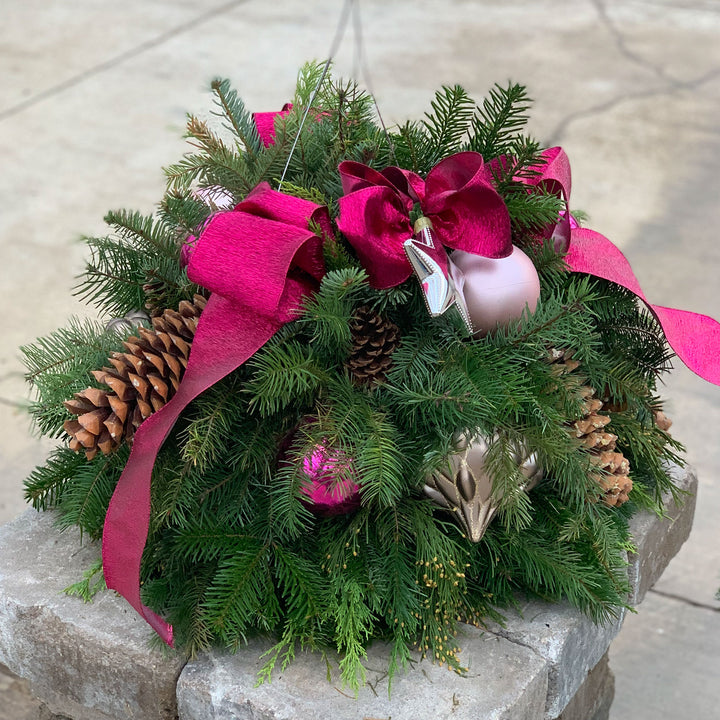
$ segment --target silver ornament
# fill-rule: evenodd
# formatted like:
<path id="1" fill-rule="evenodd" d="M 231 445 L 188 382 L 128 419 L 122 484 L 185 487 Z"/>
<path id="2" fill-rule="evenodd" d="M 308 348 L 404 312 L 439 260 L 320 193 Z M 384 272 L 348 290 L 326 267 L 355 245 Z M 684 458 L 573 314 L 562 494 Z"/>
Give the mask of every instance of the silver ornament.
<path id="1" fill-rule="evenodd" d="M 426 477 L 424 492 L 436 505 L 452 512 L 456 520 L 465 531 L 472 542 L 479 542 L 498 509 L 498 497 L 493 498 L 493 481 L 486 466 L 487 455 L 490 443 L 486 438 L 478 437 L 469 442 L 466 436 L 461 435 L 457 442 L 458 451 L 450 456 L 446 467 Z M 512 448 L 513 456 L 525 480 L 517 489 L 521 492 L 527 492 L 539 482 L 544 473 L 538 464 L 536 455 L 519 444 Z"/>
<path id="2" fill-rule="evenodd" d="M 121 318 L 112 318 L 106 325 L 106 330 L 110 331 L 121 332 L 131 331 L 140 325 L 145 324 L 149 325 L 150 319 L 146 312 L 139 310 L 133 310 Z"/>
<path id="3" fill-rule="evenodd" d="M 403 245 L 406 256 L 422 288 L 426 305 L 431 316 L 436 317 L 443 314 L 452 306 L 456 306 L 469 332 L 473 334 L 473 327 L 464 298 L 462 286 L 464 279 L 463 274 L 448 257 L 444 248 L 434 236 L 431 221 L 423 216 L 416 221 L 414 227 L 414 236 L 405 241 Z"/>

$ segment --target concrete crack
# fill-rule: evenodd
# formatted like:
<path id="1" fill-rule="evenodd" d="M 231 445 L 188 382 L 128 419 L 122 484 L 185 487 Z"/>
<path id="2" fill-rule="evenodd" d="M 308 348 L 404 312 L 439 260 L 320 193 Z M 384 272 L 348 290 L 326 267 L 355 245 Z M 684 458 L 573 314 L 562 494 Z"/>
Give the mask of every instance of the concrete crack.
<path id="1" fill-rule="evenodd" d="M 660 596 L 677 601 L 690 606 L 712 611 L 713 612 L 720 612 L 720 607 L 707 604 L 692 600 L 676 594 L 652 588 L 648 591 Z"/>
<path id="2" fill-rule="evenodd" d="M 601 21 L 613 38 L 620 53 L 633 63 L 651 72 L 656 75 L 662 80 L 673 85 L 677 85 L 682 82 L 667 74 L 665 70 L 649 61 L 629 48 L 626 42 L 625 37 L 609 16 L 608 12 L 603 0 L 589 0 L 595 8 Z"/>
<path id="3" fill-rule="evenodd" d="M 588 0 L 596 10 L 599 18 L 613 38 L 620 53 L 634 64 L 656 75 L 664 85 L 659 87 L 642 91 L 625 92 L 606 101 L 570 114 L 563 119 L 551 133 L 547 141 L 548 146 L 558 145 L 570 125 L 579 119 L 596 116 L 609 111 L 623 103 L 633 100 L 666 95 L 672 95 L 678 92 L 696 89 L 704 84 L 713 80 L 720 76 L 720 67 L 714 67 L 693 80 L 681 80 L 671 76 L 663 69 L 655 65 L 630 49 L 626 42 L 625 37 L 613 22 L 608 13 L 603 0 Z"/>
<path id="4" fill-rule="evenodd" d="M 92 67 L 66 80 L 36 94 L 15 105 L 0 111 L 0 121 L 18 114 L 31 107 L 82 83 L 87 79 L 103 73 L 154 48 L 162 45 L 168 41 L 193 29 L 218 16 L 226 13 L 240 5 L 245 4 L 249 0 L 234 0 L 210 10 L 134 47 Z"/>
<path id="5" fill-rule="evenodd" d="M 645 98 L 667 94 L 670 92 L 667 88 L 657 88 L 659 89 L 637 92 L 625 93 L 593 106 L 577 111 L 566 116 L 550 134 L 545 143 L 550 147 L 560 144 L 561 139 L 565 134 L 569 126 L 577 120 L 602 114 L 611 110 L 625 102 L 641 98 Z"/>
<path id="6" fill-rule="evenodd" d="M 720 67 L 714 67 L 695 79 L 686 81 L 674 81 L 671 87 L 659 87 L 655 89 L 635 92 L 626 92 L 606 101 L 570 114 L 563 119 L 550 134 L 545 143 L 550 147 L 559 144 L 562 138 L 571 124 L 580 119 L 600 115 L 613 109 L 625 102 L 667 95 L 671 96 L 683 91 L 696 89 L 703 85 L 720 77 Z"/>
<path id="7" fill-rule="evenodd" d="M 517 637 L 517 635 L 504 630 L 505 629 L 501 628 L 497 630 L 484 629 L 484 633 L 495 636 L 495 637 L 504 639 L 513 644 L 529 649 L 535 655 L 546 663 L 548 662 L 547 658 L 542 655 L 537 649 L 537 648 Z"/>

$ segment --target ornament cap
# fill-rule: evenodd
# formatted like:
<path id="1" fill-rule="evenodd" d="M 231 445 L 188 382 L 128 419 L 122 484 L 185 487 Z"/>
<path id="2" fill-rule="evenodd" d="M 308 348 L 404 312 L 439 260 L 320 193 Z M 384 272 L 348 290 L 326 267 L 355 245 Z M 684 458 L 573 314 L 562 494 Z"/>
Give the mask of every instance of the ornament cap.
<path id="1" fill-rule="evenodd" d="M 433 226 L 432 222 L 429 217 L 424 216 L 420 216 L 415 222 L 413 226 L 413 233 L 416 235 L 423 230 L 426 229 L 432 230 Z"/>

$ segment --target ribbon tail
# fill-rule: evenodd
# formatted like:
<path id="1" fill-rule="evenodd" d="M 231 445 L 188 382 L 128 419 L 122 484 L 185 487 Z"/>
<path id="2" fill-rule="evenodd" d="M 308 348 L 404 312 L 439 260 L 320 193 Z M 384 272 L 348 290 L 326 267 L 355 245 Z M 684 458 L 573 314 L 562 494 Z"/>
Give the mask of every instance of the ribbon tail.
<path id="1" fill-rule="evenodd" d="M 686 366 L 695 373 L 709 382 L 720 386 L 720 324 L 710 317 L 696 313 L 653 305 L 646 298 L 625 256 L 613 243 L 601 234 L 585 228 L 572 229 L 570 247 L 565 259 L 572 271 L 586 273 L 611 281 L 628 289 L 641 299 L 655 316 L 663 329 L 668 343 Z"/>
<path id="2" fill-rule="evenodd" d="M 149 530 L 152 470 L 159 450 L 181 413 L 194 398 L 244 363 L 272 337 L 282 323 L 272 319 L 256 316 L 249 319 L 246 310 L 239 308 L 217 294 L 212 294 L 202 314 L 193 342 L 188 365 L 176 394 L 165 406 L 145 420 L 135 433 L 132 452 L 110 502 L 104 525 L 102 549 L 104 574 L 108 588 L 118 591 L 153 628 L 168 645 L 173 646 L 173 629 L 166 621 L 142 603 L 140 593 L 140 572 L 142 556 Z"/>
<path id="3" fill-rule="evenodd" d="M 716 385 L 720 385 L 720 329 L 720 323 L 708 316 L 688 311 L 653 305 L 648 305 L 662 326 L 669 344 L 687 367 L 700 377 Z"/>

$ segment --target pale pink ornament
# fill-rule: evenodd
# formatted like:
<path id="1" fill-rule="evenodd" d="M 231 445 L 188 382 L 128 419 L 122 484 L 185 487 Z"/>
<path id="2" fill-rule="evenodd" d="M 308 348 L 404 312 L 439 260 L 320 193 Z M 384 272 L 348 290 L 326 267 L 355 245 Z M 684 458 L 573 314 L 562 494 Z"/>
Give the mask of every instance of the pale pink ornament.
<path id="1" fill-rule="evenodd" d="M 320 516 L 329 516 L 348 513 L 360 507 L 360 488 L 355 481 L 356 473 L 352 458 L 341 452 L 335 452 L 321 445 L 317 445 L 302 461 L 303 472 L 308 477 L 299 490 L 309 499 L 305 502 L 311 511 Z"/>
<path id="2" fill-rule="evenodd" d="M 498 326 L 503 326 L 509 322 L 520 317 L 527 306 L 531 313 L 535 311 L 540 294 L 540 284 L 537 272 L 531 259 L 515 245 L 511 254 L 505 258 L 493 259 L 458 250 L 454 251 L 451 256 L 450 274 L 463 275 L 464 283 L 455 278 L 455 286 L 461 286 L 470 319 L 473 325 L 476 336 L 483 336 Z"/>

